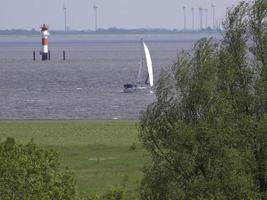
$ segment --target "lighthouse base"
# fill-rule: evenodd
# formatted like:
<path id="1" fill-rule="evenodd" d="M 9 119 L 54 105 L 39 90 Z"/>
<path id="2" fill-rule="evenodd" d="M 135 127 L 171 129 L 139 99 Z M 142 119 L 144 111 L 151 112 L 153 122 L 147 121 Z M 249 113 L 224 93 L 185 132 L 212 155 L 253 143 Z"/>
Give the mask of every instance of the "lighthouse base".
<path id="1" fill-rule="evenodd" d="M 48 53 L 42 53 L 42 60 L 48 60 Z"/>
<path id="2" fill-rule="evenodd" d="M 50 60 L 50 51 L 47 52 L 49 53 L 45 53 L 40 51 L 41 57 L 42 55 L 42 59 L 43 61 L 46 60 Z"/>

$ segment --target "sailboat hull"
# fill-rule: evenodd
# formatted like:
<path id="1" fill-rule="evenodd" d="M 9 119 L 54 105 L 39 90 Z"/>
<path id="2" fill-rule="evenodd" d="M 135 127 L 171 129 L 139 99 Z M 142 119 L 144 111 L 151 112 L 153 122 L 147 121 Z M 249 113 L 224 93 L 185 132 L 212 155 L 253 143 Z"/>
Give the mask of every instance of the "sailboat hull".
<path id="1" fill-rule="evenodd" d="M 133 93 L 140 92 L 149 91 L 152 89 L 148 86 L 145 86 L 133 84 L 124 84 L 123 92 L 126 93 Z"/>
<path id="2" fill-rule="evenodd" d="M 123 91 L 127 93 L 131 93 L 135 91 L 137 87 L 137 85 L 135 84 L 124 84 Z"/>

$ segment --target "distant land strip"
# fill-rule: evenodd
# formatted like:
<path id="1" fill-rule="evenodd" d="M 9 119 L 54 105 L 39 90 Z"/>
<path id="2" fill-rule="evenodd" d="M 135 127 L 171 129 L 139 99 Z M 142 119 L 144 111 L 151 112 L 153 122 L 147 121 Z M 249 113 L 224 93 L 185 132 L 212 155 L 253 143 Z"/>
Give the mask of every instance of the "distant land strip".
<path id="1" fill-rule="evenodd" d="M 89 30 L 70 30 L 66 31 L 60 30 L 50 30 L 51 34 L 153 34 L 151 33 L 160 34 L 169 34 L 174 33 L 172 34 L 181 33 L 217 33 L 223 31 L 220 29 L 215 29 L 215 30 L 208 27 L 208 28 L 200 30 L 188 30 L 168 29 L 159 28 L 149 29 L 142 28 L 138 29 L 126 29 L 118 28 L 98 29 L 97 31 Z M 34 29 L 29 30 L 23 29 L 10 29 L 6 30 L 0 30 L 0 35 L 39 35 L 41 31 Z"/>

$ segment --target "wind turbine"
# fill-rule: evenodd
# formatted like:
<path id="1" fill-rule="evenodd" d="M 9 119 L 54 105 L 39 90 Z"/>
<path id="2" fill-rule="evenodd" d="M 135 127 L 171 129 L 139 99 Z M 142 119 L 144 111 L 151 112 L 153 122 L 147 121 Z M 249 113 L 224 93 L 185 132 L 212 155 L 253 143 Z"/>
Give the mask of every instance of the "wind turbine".
<path id="1" fill-rule="evenodd" d="M 184 18 L 184 30 L 186 30 L 186 6 L 181 7 L 183 8 Z"/>
<path id="2" fill-rule="evenodd" d="M 208 9 L 206 8 L 204 9 L 205 13 L 205 28 L 208 28 L 207 24 L 208 18 Z"/>
<path id="3" fill-rule="evenodd" d="M 192 14 L 192 30 L 194 30 L 194 8 L 192 6 L 191 10 Z"/>
<path id="4" fill-rule="evenodd" d="M 204 29 L 203 28 L 203 23 L 202 19 L 203 15 L 203 8 L 200 7 L 199 9 L 199 13 L 200 25 L 200 30 Z"/>
<path id="5" fill-rule="evenodd" d="M 67 14 L 67 9 L 65 5 L 65 3 L 63 4 L 64 18 L 64 23 L 65 33 L 67 30 L 67 24 L 66 20 Z"/>
<path id="6" fill-rule="evenodd" d="M 98 7 L 94 4 L 93 8 L 94 10 L 95 24 L 95 31 L 99 30 L 98 29 L 97 16 L 97 11 Z"/>
<path id="7" fill-rule="evenodd" d="M 211 8 L 212 6 L 213 19 L 213 29 L 215 29 L 215 6 L 212 2 Z"/>

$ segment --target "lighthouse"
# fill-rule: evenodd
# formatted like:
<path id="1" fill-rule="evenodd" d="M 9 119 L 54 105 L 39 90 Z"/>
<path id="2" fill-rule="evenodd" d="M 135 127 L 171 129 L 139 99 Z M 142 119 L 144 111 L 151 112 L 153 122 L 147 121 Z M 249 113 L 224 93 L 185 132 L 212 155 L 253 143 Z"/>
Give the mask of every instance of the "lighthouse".
<path id="1" fill-rule="evenodd" d="M 49 34 L 48 30 L 48 26 L 47 24 L 43 24 L 41 27 L 42 43 L 42 51 L 40 53 L 42 57 L 42 60 L 48 60 L 49 58 L 48 42 L 48 38 Z"/>

